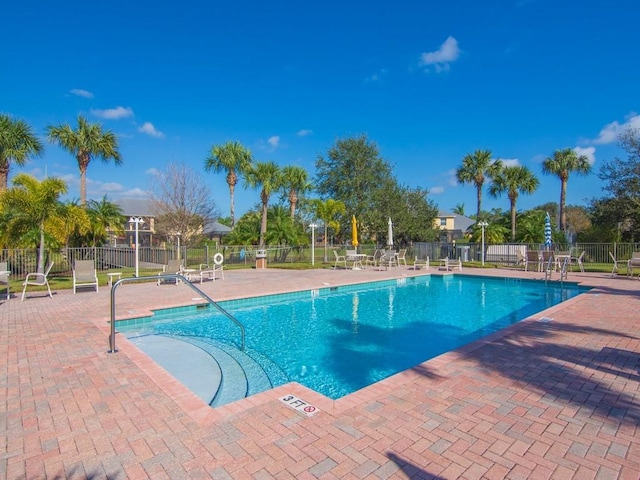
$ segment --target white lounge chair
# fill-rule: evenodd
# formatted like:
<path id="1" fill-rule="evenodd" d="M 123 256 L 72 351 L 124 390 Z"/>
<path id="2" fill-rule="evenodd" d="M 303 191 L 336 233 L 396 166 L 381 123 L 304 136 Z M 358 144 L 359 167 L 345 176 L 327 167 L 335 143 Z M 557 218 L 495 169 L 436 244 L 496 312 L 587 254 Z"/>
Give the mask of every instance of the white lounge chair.
<path id="1" fill-rule="evenodd" d="M 614 277 L 618 272 L 619 274 L 619 262 L 609 250 L 609 255 L 613 262 L 612 272 L 611 273 L 611 277 Z"/>
<path id="2" fill-rule="evenodd" d="M 402 263 L 405 267 L 406 265 L 407 267 L 406 256 L 407 249 L 400 249 L 396 257 L 396 259 L 398 266 Z"/>
<path id="3" fill-rule="evenodd" d="M 396 251 L 394 250 L 385 250 L 379 260 L 379 267 L 385 267 L 386 270 L 388 270 L 392 267 L 398 267 Z"/>
<path id="4" fill-rule="evenodd" d="M 418 256 L 415 256 L 413 267 L 414 270 L 417 270 L 421 268 L 429 269 L 430 265 L 429 264 L 429 258 L 427 255 L 426 259 L 419 259 Z"/>
<path id="5" fill-rule="evenodd" d="M 183 264 L 182 260 L 177 260 L 169 260 L 168 264 L 164 266 L 163 271 L 158 273 L 159 276 L 166 274 L 181 274 L 183 271 Z M 156 285 L 160 285 L 161 283 L 170 282 L 178 284 L 178 280 L 171 279 L 169 280 L 159 278 Z"/>
<path id="6" fill-rule="evenodd" d="M 455 259 L 451 259 L 447 257 L 444 258 L 440 260 L 440 265 L 439 269 L 449 271 L 456 269 L 460 271 L 462 271 L 462 263 L 460 258 Z"/>
<path id="7" fill-rule="evenodd" d="M 94 260 L 77 260 L 74 262 L 73 277 L 73 292 L 75 295 L 78 287 L 84 287 L 89 286 L 94 287 L 97 293 L 99 290 L 98 279 Z"/>
<path id="8" fill-rule="evenodd" d="M 581 273 L 584 273 L 584 269 L 583 262 L 585 254 L 585 251 L 583 250 L 580 255 L 576 258 L 577 257 L 571 257 L 570 264 L 571 269 L 573 270 L 573 266 L 576 265 L 579 267 Z"/>
<path id="9" fill-rule="evenodd" d="M 49 286 L 48 279 L 48 275 L 50 272 L 54 263 L 55 262 L 50 262 L 46 268 L 44 273 L 28 273 L 23 284 L 23 289 L 22 296 L 21 300 L 24 301 L 26 290 L 28 286 L 47 286 L 48 295 L 52 298 L 52 294 Z"/>

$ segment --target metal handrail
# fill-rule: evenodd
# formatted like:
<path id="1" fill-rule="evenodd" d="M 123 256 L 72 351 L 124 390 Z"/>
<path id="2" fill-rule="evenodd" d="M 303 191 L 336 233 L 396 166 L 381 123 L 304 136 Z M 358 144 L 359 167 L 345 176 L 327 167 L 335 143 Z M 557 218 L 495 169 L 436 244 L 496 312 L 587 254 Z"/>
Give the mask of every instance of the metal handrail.
<path id="1" fill-rule="evenodd" d="M 241 349 L 245 351 L 245 329 L 244 325 L 223 308 L 216 302 L 198 288 L 184 276 L 179 274 L 161 274 L 153 276 L 131 277 L 120 279 L 113 284 L 111 291 L 111 320 L 109 342 L 109 348 L 108 353 L 116 353 L 115 336 L 116 332 L 115 325 L 115 293 L 117 288 L 123 283 L 128 283 L 146 281 L 157 281 L 161 279 L 171 279 L 180 280 L 207 300 L 208 303 L 212 305 L 240 328 L 241 334 Z"/>

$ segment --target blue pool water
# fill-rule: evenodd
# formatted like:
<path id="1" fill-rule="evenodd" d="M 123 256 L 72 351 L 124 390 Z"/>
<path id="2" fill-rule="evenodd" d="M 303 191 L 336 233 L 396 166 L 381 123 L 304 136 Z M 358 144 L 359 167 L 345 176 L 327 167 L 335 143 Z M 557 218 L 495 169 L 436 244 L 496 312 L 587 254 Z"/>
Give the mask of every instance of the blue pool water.
<path id="1" fill-rule="evenodd" d="M 585 291 L 576 285 L 458 275 L 446 276 L 421 276 L 354 286 L 327 288 L 314 291 L 221 303 L 223 307 L 245 325 L 247 350 L 255 351 L 274 362 L 285 374 L 289 381 L 296 381 L 329 397 L 335 399 L 494 332 Z M 239 344 L 238 328 L 220 314 L 207 311 L 175 315 L 136 327 L 137 333 L 155 333 L 213 338 L 220 341 Z"/>

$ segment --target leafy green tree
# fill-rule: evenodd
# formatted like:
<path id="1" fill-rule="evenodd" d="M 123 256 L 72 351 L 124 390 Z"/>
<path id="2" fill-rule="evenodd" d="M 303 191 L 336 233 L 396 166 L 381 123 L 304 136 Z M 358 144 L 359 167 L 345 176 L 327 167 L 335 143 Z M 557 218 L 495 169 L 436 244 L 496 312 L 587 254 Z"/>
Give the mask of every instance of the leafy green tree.
<path id="1" fill-rule="evenodd" d="M 346 213 L 337 219 L 341 222 L 341 230 L 348 231 L 352 215 L 356 215 L 359 227 L 359 235 L 364 243 L 374 232 L 379 231 L 383 221 L 385 225 L 390 213 L 378 203 L 385 196 L 380 192 L 396 193 L 397 184 L 389 164 L 380 157 L 377 145 L 369 141 L 365 135 L 357 137 L 339 139 L 329 150 L 326 156 L 319 155 L 316 161 L 316 175 L 315 179 L 316 189 L 321 198 L 339 199 L 346 206 Z"/>
<path id="2" fill-rule="evenodd" d="M 545 159 L 543 163 L 543 173 L 557 176 L 561 182 L 559 228 L 562 233 L 566 232 L 566 216 L 565 212 L 567 183 L 571 172 L 582 176 L 591 173 L 591 166 L 586 156 L 577 154 L 574 150 L 569 148 L 555 151 L 552 157 Z"/>
<path id="3" fill-rule="evenodd" d="M 475 185 L 477 193 L 477 210 L 476 219 L 480 219 L 482 200 L 482 189 L 487 177 L 491 177 L 495 173 L 502 167 L 502 162 L 499 160 L 492 161 L 492 153 L 488 150 L 477 150 L 472 154 L 468 154 L 463 158 L 461 166 L 456 169 L 456 177 L 458 182 L 462 184 L 471 184 Z"/>
<path id="4" fill-rule="evenodd" d="M 253 157 L 250 151 L 237 141 L 221 144 L 212 146 L 210 153 L 205 162 L 205 170 L 217 173 L 226 172 L 226 180 L 229 187 L 230 195 L 230 207 L 231 227 L 233 228 L 235 224 L 235 214 L 234 197 L 235 187 L 239 180 L 239 175 L 242 175 L 251 168 Z"/>
<path id="5" fill-rule="evenodd" d="M 324 262 L 328 262 L 327 251 L 328 232 L 330 228 L 334 231 L 334 234 L 338 234 L 341 226 L 338 217 L 345 214 L 346 210 L 346 207 L 343 202 L 329 198 L 325 200 L 318 199 L 314 199 L 313 206 L 312 208 L 317 218 L 322 220 L 324 228 Z"/>
<path id="6" fill-rule="evenodd" d="M 528 244 L 542 244 L 544 241 L 544 226 L 546 214 L 546 210 L 533 209 L 523 212 L 518 215 L 518 227 L 516 241 Z"/>
<path id="7" fill-rule="evenodd" d="M 25 165 L 29 158 L 42 155 L 44 149 L 43 145 L 26 122 L 22 120 L 12 118 L 8 115 L 4 114 L 0 114 L 0 191 L 7 189 L 9 171 L 12 163 L 21 166 Z"/>
<path id="8" fill-rule="evenodd" d="M 485 243 L 490 244 L 498 244 L 505 243 L 508 237 L 509 229 L 499 222 L 492 222 L 490 220 L 485 228 Z M 471 228 L 472 233 L 471 236 L 471 240 L 475 242 L 481 242 L 482 234 L 482 228 L 475 223 Z"/>
<path id="9" fill-rule="evenodd" d="M 90 218 L 86 208 L 78 205 L 77 201 L 71 201 L 60 204 L 60 208 L 56 215 L 47 222 L 46 228 L 58 242 L 66 247 L 73 246 L 87 246 L 86 236 L 90 232 L 91 224 Z"/>
<path id="10" fill-rule="evenodd" d="M 280 167 L 274 162 L 271 161 L 267 162 L 258 162 L 246 170 L 245 175 L 245 180 L 248 187 L 261 189 L 260 198 L 262 206 L 261 217 L 260 240 L 259 245 L 262 250 L 265 246 L 265 238 L 267 230 L 267 222 L 268 204 L 272 193 L 278 190 L 282 187 L 282 177 Z"/>
<path id="11" fill-rule="evenodd" d="M 67 192 L 67 184 L 61 179 L 52 177 L 39 181 L 33 176 L 22 173 L 12 179 L 12 187 L 0 192 L 0 204 L 13 214 L 8 226 L 11 231 L 15 232 L 22 237 L 37 229 L 39 235 L 38 272 L 44 272 L 45 227 L 48 221 L 59 215 L 61 211 L 59 197 Z"/>
<path id="12" fill-rule="evenodd" d="M 47 127 L 49 141 L 60 146 L 76 157 L 80 172 L 80 200 L 82 205 L 86 205 L 86 176 L 88 167 L 91 160 L 96 157 L 105 162 L 113 160 L 116 165 L 121 165 L 122 159 L 120 154 L 117 136 L 112 131 L 104 131 L 101 125 L 89 123 L 81 114 L 77 119 L 78 125 L 74 130 L 69 124 Z"/>
<path id="13" fill-rule="evenodd" d="M 515 241 L 516 237 L 516 205 L 519 194 L 531 194 L 539 187 L 539 181 L 531 171 L 526 166 L 505 166 L 493 174 L 492 178 L 492 182 L 489 188 L 489 192 L 493 197 L 497 197 L 506 192 L 510 202 L 511 232 L 511 242 Z"/>
<path id="14" fill-rule="evenodd" d="M 260 238 L 261 217 L 259 212 L 255 211 L 251 211 L 244 214 L 238 221 L 233 229 L 225 238 L 225 243 L 231 245 L 257 245 Z"/>
<path id="15" fill-rule="evenodd" d="M 288 198 L 290 206 L 290 214 L 291 218 L 294 218 L 297 204 L 299 196 L 311 190 L 312 186 L 309 182 L 308 174 L 306 170 L 300 166 L 290 165 L 282 168 L 282 174 L 283 188 Z"/>

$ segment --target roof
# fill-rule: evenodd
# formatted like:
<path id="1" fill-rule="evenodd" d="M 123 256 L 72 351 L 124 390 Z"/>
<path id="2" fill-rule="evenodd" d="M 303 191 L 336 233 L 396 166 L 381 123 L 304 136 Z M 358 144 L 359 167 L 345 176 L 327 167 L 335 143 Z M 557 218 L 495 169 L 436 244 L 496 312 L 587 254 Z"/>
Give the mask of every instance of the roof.
<path id="1" fill-rule="evenodd" d="M 122 208 L 124 216 L 137 216 L 154 217 L 155 215 L 150 202 L 149 199 L 131 198 L 124 198 L 115 200 L 113 202 Z"/>
<path id="2" fill-rule="evenodd" d="M 438 214 L 439 217 L 444 217 L 453 218 L 454 224 L 454 230 L 460 230 L 465 233 L 469 228 L 477 222 L 475 220 L 465 216 L 447 212 L 441 211 Z"/>
<path id="3" fill-rule="evenodd" d="M 231 228 L 216 221 L 210 221 L 205 225 L 204 230 L 204 234 L 226 234 L 231 232 Z"/>

